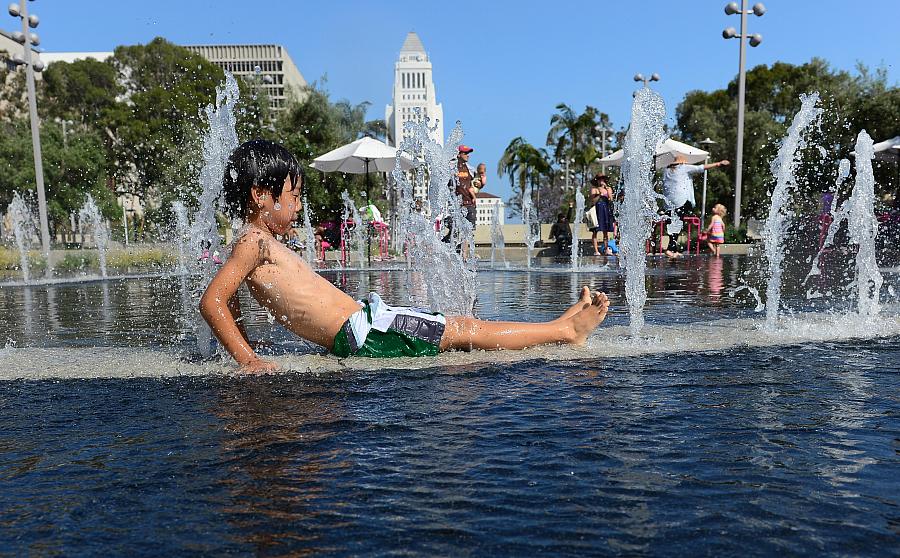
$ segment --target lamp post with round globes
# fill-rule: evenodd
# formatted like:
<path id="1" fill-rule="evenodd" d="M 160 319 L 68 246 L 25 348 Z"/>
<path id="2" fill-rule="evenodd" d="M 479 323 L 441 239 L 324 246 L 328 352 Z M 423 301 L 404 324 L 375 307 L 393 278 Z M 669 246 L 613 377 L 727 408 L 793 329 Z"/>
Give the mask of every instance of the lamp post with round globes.
<path id="1" fill-rule="evenodd" d="M 649 78 L 645 78 L 640 72 L 633 77 L 634 81 L 639 82 L 643 82 L 644 87 L 648 87 L 648 82 L 658 81 L 661 79 L 658 73 L 651 74 Z"/>
<path id="2" fill-rule="evenodd" d="M 601 146 L 601 150 L 600 159 L 606 156 L 606 152 L 607 138 L 606 134 L 614 131 L 613 129 L 597 124 L 594 128 L 595 133 L 600 134 Z M 606 171 L 605 166 L 606 165 L 601 163 L 601 173 L 605 175 Z M 657 74 L 653 74 L 656 76 L 656 81 L 658 81 L 659 77 Z"/>
<path id="3" fill-rule="evenodd" d="M 701 227 L 706 223 L 705 218 L 706 212 L 707 186 L 708 172 L 706 168 L 704 168 L 703 181 L 702 207 L 701 210 Z M 710 146 L 718 143 L 708 137 L 698 143 L 704 146 L 705 151 L 709 151 Z M 704 163 L 704 165 L 708 164 L 709 154 L 707 154 Z"/>
<path id="4" fill-rule="evenodd" d="M 50 263 L 50 240 L 40 142 L 39 127 L 36 104 L 34 72 L 44 70 L 44 64 L 40 59 L 32 60 L 32 45 L 36 46 L 40 42 L 37 34 L 29 32 L 29 28 L 37 28 L 40 19 L 34 14 L 28 15 L 27 1 L 23 1 L 21 5 L 13 3 L 8 6 L 8 11 L 10 15 L 21 19 L 22 31 L 11 34 L 13 39 L 23 45 L 23 55 L 15 54 L 10 62 L 16 66 L 24 64 L 26 71 L 26 78 L 35 171 L 35 175 L 38 197 L 42 247 L 46 263 L 45 273 L 49 276 L 52 271 Z"/>
<path id="5" fill-rule="evenodd" d="M 766 10 L 765 6 L 761 3 L 754 4 L 751 10 L 747 10 L 747 0 L 741 0 L 741 7 L 735 2 L 731 2 L 725 6 L 724 10 L 727 15 L 741 14 L 740 34 L 732 27 L 726 28 L 722 34 L 725 39 L 738 38 L 740 44 L 739 57 L 738 110 L 735 171 L 735 193 L 734 226 L 739 228 L 741 219 L 741 203 L 743 148 L 744 107 L 745 101 L 745 39 L 749 39 L 750 46 L 757 47 L 762 41 L 762 36 L 758 34 L 750 35 L 746 33 L 746 16 L 751 13 L 759 17 L 765 14 Z"/>

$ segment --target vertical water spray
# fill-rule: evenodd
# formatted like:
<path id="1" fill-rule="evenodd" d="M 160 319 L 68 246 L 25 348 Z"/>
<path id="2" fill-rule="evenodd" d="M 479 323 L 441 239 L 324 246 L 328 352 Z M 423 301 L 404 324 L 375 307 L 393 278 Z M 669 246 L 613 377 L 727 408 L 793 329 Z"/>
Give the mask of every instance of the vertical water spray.
<path id="1" fill-rule="evenodd" d="M 875 240 L 878 233 L 878 221 L 874 213 L 875 185 L 872 162 L 874 156 L 873 141 L 864 129 L 858 135 L 855 148 L 856 158 L 856 181 L 849 201 L 848 216 L 848 225 L 850 242 L 858 245 L 856 260 L 856 280 L 858 303 L 858 312 L 860 316 L 873 316 L 880 311 L 879 297 L 883 279 L 878 267 Z"/>
<path id="2" fill-rule="evenodd" d="M 365 267 L 365 255 L 364 246 L 366 238 L 366 232 L 367 224 L 364 223 L 358 211 L 346 190 L 342 191 L 342 198 L 344 207 L 343 214 L 344 227 L 348 221 L 352 220 L 353 226 L 352 234 L 353 238 L 353 244 L 355 244 L 355 251 L 356 259 L 360 268 Z M 348 252 L 350 247 L 348 246 Z"/>
<path id="3" fill-rule="evenodd" d="M 174 241 L 178 257 L 178 273 L 182 275 L 188 273 L 188 259 L 190 236 L 190 227 L 187 208 L 181 201 L 176 201 L 172 203 L 171 208 L 174 218 Z"/>
<path id="4" fill-rule="evenodd" d="M 523 222 L 525 229 L 524 238 L 526 245 L 526 267 L 531 268 L 532 253 L 539 236 L 537 238 L 533 231 L 532 224 L 532 220 L 535 216 L 535 209 L 532 200 L 532 187 L 526 177 L 522 200 L 522 210 Z"/>
<path id="5" fill-rule="evenodd" d="M 304 244 L 305 248 L 305 258 L 310 267 L 315 268 L 318 257 L 316 253 L 314 232 L 311 223 L 310 212 L 310 208 L 305 195 L 303 201 L 303 223 L 305 234 Z"/>
<path id="6" fill-rule="evenodd" d="M 216 263 L 211 255 L 221 251 L 222 243 L 218 228 L 216 216 L 223 203 L 223 182 L 226 165 L 231 153 L 239 146 L 235 125 L 234 109 L 239 97 L 238 83 L 230 73 L 226 73 L 224 84 L 216 89 L 216 104 L 205 107 L 205 113 L 209 128 L 204 135 L 202 151 L 204 162 L 199 175 L 199 186 L 201 190 L 199 198 L 199 206 L 192 219 L 190 236 L 196 256 L 190 260 L 196 265 L 199 276 L 194 307 L 198 308 L 196 303 L 216 272 Z M 212 353 L 212 335 L 206 322 L 195 312 L 195 332 L 199 349 L 202 355 L 209 357 Z M 211 257 L 203 258 L 199 257 L 207 249 Z"/>
<path id="7" fill-rule="evenodd" d="M 803 135 L 806 129 L 820 118 L 823 109 L 816 107 L 819 99 L 818 92 L 800 96 L 801 106 L 779 148 L 776 159 L 771 163 L 771 169 L 776 181 L 772 194 L 770 210 L 763 229 L 764 249 L 768 264 L 769 280 L 766 291 L 766 327 L 773 328 L 777 322 L 781 298 L 781 283 L 784 254 L 782 242 L 786 230 L 785 221 L 795 213 L 789 203 L 795 184 L 794 172 L 799 154 L 804 146 Z"/>
<path id="8" fill-rule="evenodd" d="M 459 198 L 450 185 L 456 172 L 455 159 L 462 136 L 461 126 L 457 123 L 443 146 L 433 140 L 430 119 L 421 117 L 417 113 L 415 118 L 404 125 L 404 139 L 398 148 L 412 158 L 415 164 L 413 171 L 402 171 L 398 163 L 391 173 L 401 194 L 400 199 L 414 203 L 414 183 L 427 184 L 427 196 L 420 211 L 407 207 L 400 210 L 405 222 L 401 228 L 405 232 L 408 257 L 408 267 L 412 280 L 424 288 L 411 290 L 411 302 L 446 314 L 471 315 L 476 293 L 476 278 L 473 229 L 462 211 Z M 442 232 L 437 225 L 437 219 L 453 221 L 453 233 L 446 243 L 442 241 Z M 462 244 L 469 247 L 465 258 L 456 248 Z"/>
<path id="9" fill-rule="evenodd" d="M 202 154 L 204 162 L 199 175 L 200 196 L 198 208 L 191 222 L 191 238 L 196 244 L 192 247 L 197 257 L 192 260 L 198 264 L 201 277 L 201 290 L 205 289 L 215 272 L 215 264 L 211 258 L 202 259 L 199 257 L 204 250 L 208 250 L 210 254 L 221 250 L 222 242 L 216 218 L 217 212 L 221 209 L 223 201 L 222 191 L 225 168 L 230 155 L 239 146 L 235 126 L 234 108 L 238 101 L 239 91 L 237 82 L 230 73 L 226 73 L 225 82 L 216 89 L 216 105 L 207 105 L 204 110 L 209 128 L 203 138 Z"/>
<path id="10" fill-rule="evenodd" d="M 847 217 L 849 208 L 847 200 L 838 206 L 833 201 L 830 211 L 831 221 L 826 236 L 813 260 L 811 268 L 805 280 L 808 281 L 810 277 L 820 275 L 821 271 L 820 266 L 820 259 L 825 249 L 833 244 L 834 238 L 841 224 Z M 850 173 L 850 161 L 847 159 L 842 159 L 839 163 L 838 174 L 834 189 L 834 195 L 837 195 L 842 185 Z M 811 298 L 812 296 L 809 292 L 806 297 Z"/>
<path id="11" fill-rule="evenodd" d="M 34 216 L 24 199 L 18 192 L 14 192 L 12 200 L 7 209 L 7 213 L 9 216 L 17 249 L 19 253 L 20 263 L 24 282 L 29 282 L 30 278 L 30 267 L 28 259 L 28 248 L 34 227 Z"/>
<path id="12" fill-rule="evenodd" d="M 106 258 L 108 249 L 109 233 L 106 223 L 93 198 L 90 194 L 87 194 L 85 202 L 79 211 L 79 226 L 81 234 L 83 235 L 85 225 L 89 225 L 91 230 L 98 253 L 98 257 L 101 277 L 107 278 L 107 271 Z"/>
<path id="13" fill-rule="evenodd" d="M 583 216 L 585 202 L 585 198 L 580 189 L 576 187 L 576 194 L 575 198 L 576 202 L 573 220 L 571 224 L 572 228 L 571 263 L 573 271 L 578 271 L 580 264 L 580 239 L 579 237 L 581 221 Z"/>
<path id="14" fill-rule="evenodd" d="M 644 324 L 643 308 L 647 298 L 645 281 L 646 265 L 646 242 L 650 235 L 653 223 L 657 213 L 656 197 L 651 180 L 654 169 L 654 155 L 659 144 L 664 138 L 665 105 L 661 96 L 648 88 L 639 90 L 634 97 L 631 124 L 625 137 L 622 171 L 625 193 L 625 198 L 620 211 L 621 242 L 620 251 L 626 274 L 625 292 L 629 307 L 631 335 L 638 335 Z"/>
<path id="15" fill-rule="evenodd" d="M 504 262 L 504 267 L 506 267 L 505 246 L 505 240 L 500 219 L 502 210 L 500 203 L 494 205 L 492 214 L 491 233 L 491 269 L 495 264 L 495 254 L 498 250 Z"/>

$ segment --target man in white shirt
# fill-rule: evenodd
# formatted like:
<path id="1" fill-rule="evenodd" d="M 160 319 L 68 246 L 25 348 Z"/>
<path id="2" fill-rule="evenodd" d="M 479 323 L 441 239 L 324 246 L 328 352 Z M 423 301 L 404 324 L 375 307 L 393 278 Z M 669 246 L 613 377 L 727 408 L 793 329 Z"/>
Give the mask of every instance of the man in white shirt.
<path id="1" fill-rule="evenodd" d="M 670 215 L 676 215 L 680 218 L 692 211 L 696 205 L 692 175 L 699 173 L 705 170 L 722 166 L 728 166 L 731 162 L 724 160 L 703 165 L 694 165 L 688 164 L 686 157 L 682 155 L 677 155 L 673 163 L 666 167 L 663 174 L 663 188 L 666 201 L 666 208 Z M 677 234 L 671 234 L 669 240 L 666 255 L 672 258 L 679 256 L 682 250 L 677 241 Z M 672 233 L 681 233 L 679 228 Z"/>

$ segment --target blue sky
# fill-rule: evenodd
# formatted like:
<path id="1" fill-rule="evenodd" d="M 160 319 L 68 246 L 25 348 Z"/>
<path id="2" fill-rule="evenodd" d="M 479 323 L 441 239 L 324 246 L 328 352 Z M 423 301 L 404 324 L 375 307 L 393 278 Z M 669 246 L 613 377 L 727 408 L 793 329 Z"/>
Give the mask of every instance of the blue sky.
<path id="1" fill-rule="evenodd" d="M 663 95 L 670 116 L 687 91 L 723 88 L 738 70 L 738 42 L 720 38 L 723 27 L 739 27 L 739 17 L 724 15 L 725 0 L 639 1 L 494 1 L 472 2 L 278 1 L 196 0 L 110 1 L 36 0 L 28 8 L 40 16 L 41 47 L 49 51 L 111 51 L 116 45 L 145 43 L 158 35 L 178 44 L 241 43 L 278 43 L 285 46 L 308 82 L 327 74 L 327 87 L 334 100 L 371 101 L 369 118 L 383 118 L 384 105 L 390 102 L 394 62 L 408 30 L 418 32 L 433 63 L 438 101 L 443 104 L 447 132 L 460 119 L 466 134 L 464 142 L 476 148 L 472 162 L 486 161 L 493 181 L 487 189 L 507 199 L 509 183 L 496 177 L 496 162 L 511 139 L 520 135 L 536 145 L 543 145 L 554 106 L 563 101 L 581 111 L 588 103 L 611 115 L 615 128 L 628 125 L 634 73 L 660 73 L 662 80 L 653 87 Z M 834 68 L 853 70 L 857 62 L 887 68 L 891 84 L 898 83 L 900 1 L 892 0 L 770 0 L 764 17 L 749 16 L 749 32 L 764 34 L 763 45 L 748 51 L 748 67 L 780 61 L 800 64 L 815 56 L 826 59 Z M 7 16 L 3 28 L 11 31 L 14 21 Z"/>

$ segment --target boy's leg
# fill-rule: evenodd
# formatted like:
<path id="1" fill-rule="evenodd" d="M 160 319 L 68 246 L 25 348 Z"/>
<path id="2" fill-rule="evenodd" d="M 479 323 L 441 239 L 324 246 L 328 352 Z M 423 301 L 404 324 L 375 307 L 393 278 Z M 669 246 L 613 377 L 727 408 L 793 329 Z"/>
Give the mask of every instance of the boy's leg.
<path id="1" fill-rule="evenodd" d="M 476 349 L 488 350 L 507 349 L 522 349 L 538 345 L 558 343 L 583 344 L 589 335 L 604 319 L 608 310 L 609 301 L 605 294 L 597 293 L 592 298 L 588 295 L 586 303 L 584 296 L 560 317 L 553 321 L 540 323 L 488 321 L 465 317 L 448 317 L 445 329 L 439 346 L 442 351 L 453 349 L 467 350 Z"/>

